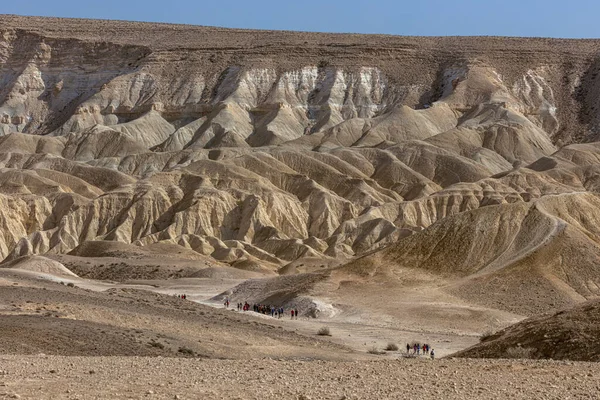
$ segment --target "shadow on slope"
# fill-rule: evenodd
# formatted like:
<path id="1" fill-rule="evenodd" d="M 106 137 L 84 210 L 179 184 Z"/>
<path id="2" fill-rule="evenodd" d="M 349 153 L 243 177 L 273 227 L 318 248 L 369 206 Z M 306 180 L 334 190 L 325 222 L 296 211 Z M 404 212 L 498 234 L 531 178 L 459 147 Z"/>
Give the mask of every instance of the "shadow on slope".
<path id="1" fill-rule="evenodd" d="M 481 343 L 453 355 L 454 357 L 475 358 L 519 358 L 546 359 L 600 362 L 600 301 L 595 300 L 567 310 L 563 310 L 551 315 L 530 318 L 491 335 L 483 337 Z"/>

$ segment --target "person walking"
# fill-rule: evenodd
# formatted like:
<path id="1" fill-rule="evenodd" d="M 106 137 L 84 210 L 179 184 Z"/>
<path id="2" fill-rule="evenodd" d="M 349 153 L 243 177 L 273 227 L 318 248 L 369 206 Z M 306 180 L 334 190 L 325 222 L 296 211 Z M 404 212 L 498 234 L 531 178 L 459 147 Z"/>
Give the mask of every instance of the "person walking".
<path id="1" fill-rule="evenodd" d="M 434 360 L 435 356 L 434 349 L 431 349 L 430 354 L 431 361 L 432 360 Z"/>
<path id="2" fill-rule="evenodd" d="M 410 350 L 410 344 L 407 343 L 406 345 L 407 355 L 409 354 Z"/>

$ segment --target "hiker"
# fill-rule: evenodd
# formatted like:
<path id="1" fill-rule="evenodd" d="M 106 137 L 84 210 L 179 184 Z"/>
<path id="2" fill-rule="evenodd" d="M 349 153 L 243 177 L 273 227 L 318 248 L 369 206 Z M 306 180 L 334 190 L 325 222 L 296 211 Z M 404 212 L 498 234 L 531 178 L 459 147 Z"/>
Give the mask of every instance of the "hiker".
<path id="1" fill-rule="evenodd" d="M 299 310 L 295 309 L 294 310 L 295 319 L 297 320 L 298 316 L 298 311 Z"/>
<path id="2" fill-rule="evenodd" d="M 432 359 L 433 361 L 435 357 L 434 350 L 435 349 L 431 349 L 430 354 L 431 361 Z"/>
<path id="3" fill-rule="evenodd" d="M 409 354 L 410 350 L 410 344 L 407 343 L 406 346 L 407 352 L 407 356 Z"/>
<path id="4" fill-rule="evenodd" d="M 417 344 L 417 355 L 420 355 L 421 347 L 421 345 L 419 344 Z"/>
<path id="5" fill-rule="evenodd" d="M 291 313 L 291 318 L 293 321 L 294 317 L 294 311 L 292 308 Z"/>

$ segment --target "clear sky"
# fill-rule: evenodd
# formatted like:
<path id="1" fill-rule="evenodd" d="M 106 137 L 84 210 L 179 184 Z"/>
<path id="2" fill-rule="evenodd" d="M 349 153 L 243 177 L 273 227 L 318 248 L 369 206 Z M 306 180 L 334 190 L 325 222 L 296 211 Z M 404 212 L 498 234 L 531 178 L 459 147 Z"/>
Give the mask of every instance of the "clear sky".
<path id="1" fill-rule="evenodd" d="M 406 35 L 446 36 L 451 35 L 483 35 L 582 38 L 600 38 L 600 0 L 456 0 L 452 1 L 434 0 L 260 0 L 43 0 L 0 0 L 0 13 L 9 14 L 110 19 L 179 23 L 242 28 L 336 32 L 375 33 Z"/>

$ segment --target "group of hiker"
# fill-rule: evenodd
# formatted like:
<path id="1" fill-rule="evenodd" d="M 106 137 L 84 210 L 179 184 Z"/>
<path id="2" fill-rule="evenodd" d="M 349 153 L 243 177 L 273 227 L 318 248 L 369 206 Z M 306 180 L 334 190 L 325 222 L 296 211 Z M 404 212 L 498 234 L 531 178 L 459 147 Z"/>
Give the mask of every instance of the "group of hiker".
<path id="1" fill-rule="evenodd" d="M 258 304 L 253 304 L 251 309 L 255 312 L 265 315 L 270 315 L 271 317 L 280 319 L 284 317 L 286 312 L 284 307 L 276 307 L 272 305 Z M 241 312 L 249 311 L 251 306 L 248 302 L 237 303 L 237 311 L 243 311 Z M 298 309 L 290 309 L 290 313 L 291 319 L 297 319 L 299 314 Z M 224 302 L 225 308 L 229 308 L 230 302 L 227 297 Z"/>
<path id="2" fill-rule="evenodd" d="M 176 296 L 180 299 L 185 299 L 187 298 L 186 294 L 179 294 Z"/>
<path id="3" fill-rule="evenodd" d="M 433 359 L 435 358 L 435 354 L 434 349 L 431 348 L 429 344 L 424 344 L 422 345 L 418 343 L 414 343 L 411 347 L 411 345 L 407 343 L 406 346 L 406 351 L 407 355 L 411 355 L 411 354 L 410 352 L 412 348 L 412 353 L 413 356 L 424 355 L 428 355 Z"/>
<path id="4" fill-rule="evenodd" d="M 253 311 L 259 313 L 266 315 L 272 315 L 270 316 L 279 319 L 285 316 L 285 311 L 284 307 L 276 307 L 272 305 L 254 304 L 253 307 Z M 299 314 L 297 309 L 291 309 L 290 312 L 291 319 L 297 319 Z M 248 307 L 249 310 L 249 304 Z"/>

